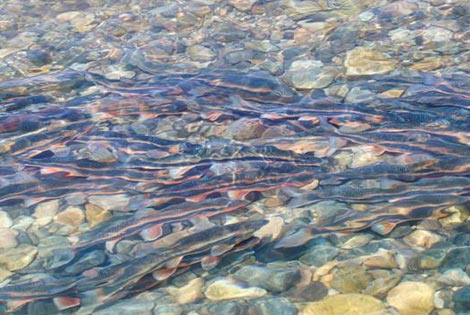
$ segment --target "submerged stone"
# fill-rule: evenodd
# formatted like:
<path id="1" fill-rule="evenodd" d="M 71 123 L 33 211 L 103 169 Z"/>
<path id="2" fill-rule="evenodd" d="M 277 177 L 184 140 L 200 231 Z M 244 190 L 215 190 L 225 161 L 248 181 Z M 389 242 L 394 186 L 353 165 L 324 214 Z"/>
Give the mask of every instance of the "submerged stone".
<path id="1" fill-rule="evenodd" d="M 245 282 L 252 286 L 259 287 L 272 292 L 282 292 L 288 289 L 296 283 L 300 278 L 300 274 L 299 270 L 292 268 L 266 268 L 255 266 L 245 266 L 233 274 L 234 278 Z"/>
<path id="2" fill-rule="evenodd" d="M 429 284 L 418 282 L 403 282 L 388 292 L 387 298 L 387 302 L 392 306 L 398 310 L 401 315 L 429 315 L 434 308 L 434 290 Z"/>
<path id="3" fill-rule="evenodd" d="M 256 298 L 261 297 L 267 294 L 266 290 L 256 287 L 244 287 L 232 281 L 224 279 L 220 279 L 210 284 L 206 289 L 204 293 L 207 298 L 213 301 L 217 301 L 233 299 L 248 298 Z"/>
<path id="4" fill-rule="evenodd" d="M 342 315 L 346 314 L 351 315 L 363 315 L 367 314 L 382 315 L 390 315 L 385 306 L 381 301 L 371 296 L 360 294 L 339 294 L 326 297 L 326 298 L 320 301 L 306 304 L 299 313 L 299 315 Z"/>

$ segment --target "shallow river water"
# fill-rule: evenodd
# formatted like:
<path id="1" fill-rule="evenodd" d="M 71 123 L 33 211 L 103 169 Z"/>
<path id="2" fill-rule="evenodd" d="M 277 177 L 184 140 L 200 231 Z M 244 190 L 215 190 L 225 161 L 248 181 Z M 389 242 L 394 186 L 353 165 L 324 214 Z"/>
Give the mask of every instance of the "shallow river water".
<path id="1" fill-rule="evenodd" d="M 74 1 L 0 0 L 0 314 L 33 315 L 75 314 L 210 315 L 470 315 L 470 2 L 466 0 L 280 0 Z"/>

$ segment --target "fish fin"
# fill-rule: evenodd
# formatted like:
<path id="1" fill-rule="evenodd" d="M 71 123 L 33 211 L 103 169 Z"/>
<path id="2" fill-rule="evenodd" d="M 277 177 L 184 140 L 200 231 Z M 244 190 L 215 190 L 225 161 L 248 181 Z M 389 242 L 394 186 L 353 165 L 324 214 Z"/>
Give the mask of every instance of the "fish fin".
<path id="1" fill-rule="evenodd" d="M 167 279 L 173 275 L 176 272 L 177 268 L 161 268 L 163 269 L 159 269 L 153 272 L 152 275 L 156 281 L 163 281 Z"/>
<path id="2" fill-rule="evenodd" d="M 370 227 L 372 231 L 373 231 L 383 236 L 388 234 L 391 233 L 396 226 L 398 222 L 383 221 L 374 224 Z"/>
<path id="3" fill-rule="evenodd" d="M 119 238 L 115 239 L 109 240 L 105 242 L 105 247 L 108 252 L 112 253 L 115 246 L 115 245 L 122 239 Z"/>
<path id="4" fill-rule="evenodd" d="M 279 248 L 288 248 L 295 247 L 303 245 L 312 239 L 312 234 L 310 230 L 306 228 L 302 228 L 294 233 L 286 236 L 287 237 L 282 238 L 279 242 L 278 241 L 274 247 L 274 248 L 278 249 Z"/>
<path id="5" fill-rule="evenodd" d="M 207 256 L 201 259 L 201 266 L 203 269 L 204 270 L 209 270 L 214 268 L 218 265 L 221 260 L 221 257 L 217 256 Z"/>
<path id="6" fill-rule="evenodd" d="M 233 191 L 228 191 L 228 193 L 227 194 L 230 199 L 235 200 L 242 200 L 252 191 L 248 190 L 231 190 Z"/>
<path id="7" fill-rule="evenodd" d="M 146 241 L 153 241 L 161 237 L 163 233 L 162 224 L 157 224 L 149 228 L 145 229 L 140 232 L 140 236 Z"/>
<path id="8" fill-rule="evenodd" d="M 79 306 L 81 303 L 80 299 L 77 297 L 69 297 L 63 296 L 61 297 L 55 297 L 54 296 L 53 301 L 55 305 L 59 310 L 63 310 L 74 307 Z"/>
<path id="9" fill-rule="evenodd" d="M 211 249 L 210 255 L 213 256 L 219 256 L 224 254 L 231 250 L 234 246 L 234 244 L 216 244 L 218 245 L 214 245 Z"/>
<path id="10" fill-rule="evenodd" d="M 165 263 L 165 267 L 169 269 L 177 268 L 178 266 L 181 262 L 183 258 L 183 256 L 178 256 L 180 257 L 173 258 L 169 260 Z"/>
<path id="11" fill-rule="evenodd" d="M 11 300 L 6 302 L 7 308 L 7 312 L 12 312 L 20 310 L 22 307 L 29 303 L 33 301 L 32 299 L 26 299 L 24 300 Z"/>
<path id="12" fill-rule="evenodd" d="M 195 202 L 201 202 L 206 198 L 207 194 L 199 194 L 201 195 L 197 195 L 192 197 L 186 197 L 185 199 L 186 201 Z"/>

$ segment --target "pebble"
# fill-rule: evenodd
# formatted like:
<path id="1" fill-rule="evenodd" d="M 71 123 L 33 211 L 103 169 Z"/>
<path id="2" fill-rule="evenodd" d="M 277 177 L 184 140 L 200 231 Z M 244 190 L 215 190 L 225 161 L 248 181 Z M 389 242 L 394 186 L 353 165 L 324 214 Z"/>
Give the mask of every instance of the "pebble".
<path id="1" fill-rule="evenodd" d="M 0 266 L 0 282 L 1 282 L 11 276 L 13 273 L 7 269 L 4 269 L 6 268 Z"/>
<path id="2" fill-rule="evenodd" d="M 257 301 L 256 302 L 251 309 L 254 315 L 296 315 L 297 311 L 296 307 L 290 303 L 288 299 L 282 298 L 274 298 L 270 299 L 265 299 Z"/>
<path id="3" fill-rule="evenodd" d="M 462 314 L 468 314 L 469 311 L 470 313 L 470 286 L 466 286 L 462 288 L 461 288 L 455 292 L 453 299 L 454 304 L 455 308 L 455 311 L 460 312 L 466 312 Z"/>
<path id="4" fill-rule="evenodd" d="M 428 284 L 420 282 L 402 282 L 390 291 L 387 296 L 387 301 L 389 305 L 397 309 L 401 315 L 429 315 L 434 308 L 434 289 Z"/>
<path id="5" fill-rule="evenodd" d="M 109 211 L 105 210 L 100 207 L 90 203 L 89 203 L 85 205 L 85 216 L 88 223 L 91 228 L 92 228 L 101 223 L 105 221 L 106 221 L 112 217 L 111 213 Z"/>
<path id="6" fill-rule="evenodd" d="M 466 272 L 459 268 L 452 268 L 454 269 L 449 269 L 447 270 L 438 277 L 438 281 L 446 285 L 451 286 L 461 286 L 470 285 L 470 278 L 467 274 Z"/>
<path id="7" fill-rule="evenodd" d="M 459 248 L 454 248 L 449 251 L 448 252 L 442 264 L 442 268 L 444 269 L 459 268 L 464 268 L 468 265 L 470 265 L 470 247 L 457 247 Z"/>
<path id="8" fill-rule="evenodd" d="M 397 285 L 401 280 L 402 276 L 401 272 L 394 270 L 391 271 L 387 270 L 382 270 L 378 269 L 380 270 L 375 270 L 369 271 L 369 274 L 373 276 L 374 280 L 370 282 L 367 286 L 363 291 L 364 294 L 370 295 L 380 299 L 384 299 L 389 291 Z"/>
<path id="9" fill-rule="evenodd" d="M 257 0 L 229 0 L 228 2 L 238 10 L 244 12 L 249 11 Z"/>
<path id="10" fill-rule="evenodd" d="M 256 298 L 264 296 L 267 294 L 267 291 L 261 288 L 253 287 L 244 287 L 233 281 L 225 279 L 219 279 L 209 285 L 206 289 L 204 293 L 207 298 L 213 301 L 218 301 L 243 298 Z"/>
<path id="11" fill-rule="evenodd" d="M 107 211 L 128 211 L 129 197 L 125 194 L 119 194 L 115 195 L 101 195 L 89 196 L 88 199 L 89 203 L 93 204 Z"/>
<path id="12" fill-rule="evenodd" d="M 342 249 L 352 249 L 361 247 L 367 245 L 374 237 L 373 235 L 369 234 L 362 234 L 359 233 L 355 234 L 345 235 L 336 239 L 335 242 L 337 246 L 338 247 Z"/>
<path id="13" fill-rule="evenodd" d="M 259 287 L 275 293 L 282 292 L 293 286 L 296 282 L 300 280 L 300 271 L 293 268 L 268 268 L 256 266 L 245 266 L 233 274 L 233 277 L 238 280 L 246 282 L 249 286 Z"/>
<path id="14" fill-rule="evenodd" d="M 202 288 L 204 284 L 203 278 L 197 278 L 190 281 L 184 286 L 179 288 L 175 287 L 169 287 L 165 290 L 174 298 L 177 303 L 181 304 L 185 304 L 195 302 L 203 296 L 202 292 Z"/>
<path id="15" fill-rule="evenodd" d="M 390 251 L 381 249 L 379 249 L 379 251 L 373 255 L 366 257 L 363 262 L 366 266 L 370 267 L 387 269 L 391 269 L 398 268 L 398 264 L 396 260 L 395 261 L 394 253 Z"/>
<path id="16" fill-rule="evenodd" d="M 332 67 L 323 67 L 323 65 L 320 61 L 312 60 L 301 60 L 299 61 L 294 61 L 291 65 L 286 74 L 286 78 L 290 81 L 293 87 L 298 90 L 304 90 L 317 89 L 324 88 L 331 84 L 338 73 L 336 69 Z"/>
<path id="17" fill-rule="evenodd" d="M 233 139 L 242 141 L 245 140 L 256 139 L 261 137 L 266 128 L 261 120 L 258 119 L 242 118 L 230 124 L 228 130 L 227 128 L 226 136 Z"/>
<path id="18" fill-rule="evenodd" d="M 464 221 L 468 219 L 470 214 L 469 210 L 465 206 L 461 205 L 457 206 L 453 206 L 446 209 L 445 212 L 451 215 L 445 217 L 438 220 L 441 224 L 442 226 L 446 228 L 456 226 L 463 223 Z"/>
<path id="19" fill-rule="evenodd" d="M 332 260 L 339 254 L 340 250 L 334 246 L 324 245 L 318 245 L 311 248 L 303 255 L 298 259 L 303 263 L 307 265 L 314 266 L 320 266 Z"/>
<path id="20" fill-rule="evenodd" d="M 209 314 L 213 315 L 217 315 L 221 314 L 226 315 L 241 315 L 245 314 L 245 311 L 240 303 L 234 302 L 219 302 L 208 307 L 209 313 Z"/>
<path id="21" fill-rule="evenodd" d="M 207 47 L 199 45 L 196 45 L 188 47 L 186 51 L 190 58 L 195 61 L 199 61 L 204 62 L 213 60 L 216 56 L 214 51 L 211 49 Z"/>
<path id="22" fill-rule="evenodd" d="M 443 241 L 443 239 L 440 235 L 424 230 L 415 230 L 410 234 L 404 237 L 403 240 L 405 243 L 411 247 L 419 247 L 428 249 L 432 247 L 436 244 L 442 241 Z"/>
<path id="23" fill-rule="evenodd" d="M 86 201 L 86 194 L 81 192 L 76 192 L 78 193 L 73 193 L 69 194 L 65 197 L 65 201 L 71 206 L 76 206 L 84 204 Z"/>
<path id="24" fill-rule="evenodd" d="M 445 249 L 431 249 L 429 250 L 423 251 L 420 255 L 418 264 L 420 269 L 435 269 L 440 267 L 445 259 L 447 254 L 447 250 Z"/>
<path id="25" fill-rule="evenodd" d="M 0 228 L 8 228 L 12 226 L 13 225 L 13 221 L 8 213 L 4 211 L 0 211 Z"/>
<path id="26" fill-rule="evenodd" d="M 43 226 L 49 224 L 53 219 L 57 212 L 59 208 L 59 200 L 52 200 L 50 201 L 42 202 L 36 206 L 33 216 L 36 218 L 35 225 L 39 226 Z"/>
<path id="27" fill-rule="evenodd" d="M 353 78 L 359 76 L 365 76 L 379 74 L 384 74 L 390 72 L 395 69 L 395 64 L 392 59 L 388 57 L 384 54 L 376 50 L 362 47 L 358 47 L 354 49 L 347 52 L 346 58 L 344 64 L 346 68 L 346 77 Z"/>
<path id="28" fill-rule="evenodd" d="M 73 231 L 80 226 L 80 224 L 84 222 L 85 216 L 83 212 L 80 208 L 72 206 L 69 206 L 63 211 L 58 214 L 54 217 L 54 221 L 58 224 L 65 225 L 71 228 L 70 232 L 71 231 Z"/>
<path id="29" fill-rule="evenodd" d="M 153 309 L 155 306 L 154 302 L 146 301 L 138 301 L 138 300 L 131 303 L 126 303 L 126 302 L 115 304 L 109 307 L 102 310 L 97 311 L 92 313 L 95 315 L 126 315 L 133 314 L 146 315 L 150 315 L 154 314 Z"/>
<path id="30" fill-rule="evenodd" d="M 333 278 L 330 283 L 330 286 L 334 289 L 342 293 L 361 293 L 369 284 L 373 279 L 373 278 L 366 270 L 363 266 L 359 265 L 347 265 L 337 270 L 332 274 Z"/>
<path id="31" fill-rule="evenodd" d="M 180 305 L 176 304 L 158 305 L 158 303 L 153 311 L 153 315 L 179 315 L 183 314 L 184 310 L 184 308 Z"/>
<path id="32" fill-rule="evenodd" d="M 32 217 L 28 216 L 20 215 L 14 221 L 14 225 L 13 223 L 12 228 L 21 231 L 26 231 L 35 221 Z"/>
<path id="33" fill-rule="evenodd" d="M 33 261 L 36 256 L 38 252 L 37 248 L 33 246 L 21 244 L 17 247 L 8 249 L 0 251 L 0 267 L 4 266 L 3 267 L 10 271 L 20 270 L 26 267 Z"/>
<path id="34" fill-rule="evenodd" d="M 16 237 L 18 234 L 17 230 L 6 228 L 0 228 L 0 250 L 17 247 L 18 243 Z"/>
<path id="35" fill-rule="evenodd" d="M 331 295 L 320 301 L 306 304 L 299 313 L 299 315 L 359 315 L 371 314 L 378 315 L 388 315 L 390 314 L 383 303 L 379 300 L 371 296 L 360 294 L 340 294 L 336 295 Z"/>

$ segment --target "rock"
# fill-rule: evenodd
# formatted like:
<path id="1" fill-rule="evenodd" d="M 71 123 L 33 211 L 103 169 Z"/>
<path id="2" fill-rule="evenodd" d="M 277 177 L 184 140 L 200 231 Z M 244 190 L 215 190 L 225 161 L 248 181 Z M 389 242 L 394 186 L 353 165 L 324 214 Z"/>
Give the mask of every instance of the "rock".
<path id="1" fill-rule="evenodd" d="M 414 12 L 418 9 L 418 5 L 415 3 L 410 2 L 405 0 L 400 0 L 402 1 L 397 1 L 384 6 L 380 11 L 381 11 L 381 15 L 397 17 L 404 16 L 408 15 Z"/>
<path id="2" fill-rule="evenodd" d="M 85 205 L 85 213 L 86 219 L 90 227 L 94 227 L 102 222 L 106 221 L 112 217 L 111 213 L 109 211 L 105 210 L 100 207 L 90 203 L 89 203 Z"/>
<path id="3" fill-rule="evenodd" d="M 275 76 L 279 76 L 284 72 L 284 68 L 282 64 L 283 63 L 278 62 L 270 61 L 272 60 L 267 60 L 267 61 L 260 64 L 259 67 L 260 69 L 268 71 L 273 75 Z"/>
<path id="4" fill-rule="evenodd" d="M 379 74 L 384 74 L 390 72 L 395 69 L 395 62 L 384 54 L 375 50 L 369 48 L 359 47 L 354 49 L 347 52 L 346 58 L 344 64 L 346 68 L 346 76 L 349 77 L 365 76 Z"/>
<path id="5" fill-rule="evenodd" d="M 296 315 L 297 311 L 296 307 L 290 303 L 288 299 L 282 298 L 274 298 L 272 299 L 268 299 L 257 301 L 252 308 L 254 315 Z"/>
<path id="6" fill-rule="evenodd" d="M 396 260 L 395 261 L 394 253 L 390 251 L 382 249 L 378 249 L 380 250 L 376 253 L 370 256 L 365 258 L 363 262 L 366 266 L 370 267 L 387 269 L 391 269 L 398 268 L 398 264 Z"/>
<path id="7" fill-rule="evenodd" d="M 65 197 L 66 202 L 70 205 L 72 206 L 76 206 L 84 204 L 86 201 L 86 194 L 81 192 L 78 192 L 69 194 Z"/>
<path id="8" fill-rule="evenodd" d="M 10 271 L 20 270 L 28 266 L 35 258 L 38 251 L 37 248 L 29 245 L 24 245 L 22 244 L 17 247 L 4 250 L 0 251 L 0 267 L 3 267 Z"/>
<path id="9" fill-rule="evenodd" d="M 462 223 L 469 218 L 470 213 L 468 208 L 462 205 L 461 205 L 449 207 L 444 211 L 447 213 L 451 215 L 445 217 L 438 220 L 440 224 L 444 227 L 450 227 L 458 225 Z"/>
<path id="10" fill-rule="evenodd" d="M 299 259 L 301 262 L 307 265 L 319 267 L 332 260 L 339 254 L 339 249 L 333 246 L 325 245 L 318 245 L 311 248 L 302 256 Z"/>
<path id="11" fill-rule="evenodd" d="M 386 309 L 384 304 L 379 300 L 371 296 L 360 294 L 340 294 L 336 295 L 331 295 L 320 301 L 306 304 L 300 312 L 299 315 L 359 315 L 371 314 L 378 315 L 389 315 L 389 313 Z"/>
<path id="12" fill-rule="evenodd" d="M 35 66 L 37 67 L 41 67 L 48 64 L 52 63 L 52 59 L 50 55 L 47 51 L 36 49 L 26 50 L 28 60 Z"/>
<path id="13" fill-rule="evenodd" d="M 469 311 L 470 313 L 470 286 L 466 286 L 456 291 L 453 298 L 454 303 L 455 311 L 460 312 L 467 312 L 464 314 L 468 314 Z"/>
<path id="14" fill-rule="evenodd" d="M 74 230 L 79 227 L 79 225 L 83 223 L 85 218 L 85 216 L 83 212 L 80 208 L 72 206 L 70 206 L 58 214 L 54 217 L 54 221 L 58 224 L 63 225 L 70 227 Z"/>
<path id="15" fill-rule="evenodd" d="M 33 215 L 36 218 L 35 225 L 42 226 L 46 225 L 51 222 L 54 217 L 56 214 L 59 208 L 59 200 L 53 200 L 49 201 L 43 202 L 36 206 L 35 211 Z"/>
<path id="16" fill-rule="evenodd" d="M 26 216 L 21 215 L 15 219 L 14 223 L 12 226 L 14 229 L 22 231 L 26 231 L 35 221 L 32 217 Z"/>
<path id="17" fill-rule="evenodd" d="M 0 228 L 0 250 L 17 247 L 18 243 L 16 237 L 18 234 L 17 230 L 6 228 Z"/>
<path id="18" fill-rule="evenodd" d="M 330 283 L 330 286 L 336 290 L 342 293 L 359 293 L 366 289 L 369 284 L 373 279 L 373 278 L 366 270 L 363 266 L 357 265 L 349 265 L 335 271 L 333 274 L 333 278 Z"/>
<path id="19" fill-rule="evenodd" d="M 229 63 L 233 65 L 240 63 L 245 61 L 252 60 L 254 56 L 254 52 L 251 50 L 234 50 L 236 51 L 231 51 L 225 54 L 224 59 Z"/>
<path id="20" fill-rule="evenodd" d="M 263 289 L 255 287 L 244 287 L 232 281 L 224 279 L 219 279 L 212 283 L 208 286 L 204 293 L 207 298 L 213 301 L 219 301 L 232 299 L 245 298 L 256 298 L 261 297 L 267 294 L 267 291 Z"/>
<path id="21" fill-rule="evenodd" d="M 431 232 L 424 230 L 415 230 L 410 234 L 404 237 L 403 240 L 408 246 L 413 247 L 420 247 L 429 249 L 439 242 L 443 241 L 443 238 L 441 236 Z"/>
<path id="22" fill-rule="evenodd" d="M 228 315 L 241 315 L 246 314 L 246 312 L 244 308 L 240 303 L 232 302 L 221 302 L 212 305 L 208 307 L 208 310 L 210 315 L 217 315 L 221 314 Z"/>
<path id="23" fill-rule="evenodd" d="M 211 49 L 207 47 L 200 45 L 195 45 L 188 47 L 186 51 L 190 58 L 195 61 L 202 61 L 200 62 L 210 61 L 214 59 L 216 55 L 216 53 Z"/>
<path id="24" fill-rule="evenodd" d="M 155 302 L 135 300 L 131 303 L 126 302 L 115 304 L 107 308 L 97 311 L 92 312 L 95 315 L 126 315 L 133 314 L 146 315 L 150 315 L 154 314 L 153 309 L 155 306 Z"/>
<path id="25" fill-rule="evenodd" d="M 369 234 L 362 234 L 358 233 L 356 234 L 351 234 L 342 236 L 335 241 L 335 242 L 337 246 L 338 247 L 342 249 L 349 249 L 358 248 L 367 245 L 374 237 L 373 235 Z"/>
<path id="26" fill-rule="evenodd" d="M 107 145 L 92 145 L 88 147 L 89 151 L 89 159 L 101 163 L 113 163 L 117 161 L 117 154 L 115 149 Z M 128 77 L 127 72 L 119 69 L 111 69 L 105 73 L 105 78 L 112 80 L 117 80 Z M 129 77 L 131 78 L 134 76 L 132 75 Z"/>
<path id="27" fill-rule="evenodd" d="M 359 87 L 354 87 L 350 90 L 349 90 L 345 98 L 346 102 L 353 103 L 360 103 L 369 102 L 375 99 L 376 97 L 375 93 L 367 89 Z"/>
<path id="28" fill-rule="evenodd" d="M 322 282 L 316 281 L 312 281 L 314 282 L 310 282 L 307 286 L 298 288 L 298 290 L 294 291 L 294 292 L 293 296 L 301 298 L 307 301 L 318 301 L 322 299 L 328 295 L 328 289 Z"/>
<path id="29" fill-rule="evenodd" d="M 66 236 L 52 235 L 46 237 L 41 237 L 38 246 L 39 253 L 38 254 L 39 258 L 44 258 L 54 256 L 55 253 L 66 250 L 66 249 L 70 248 L 70 243 Z"/>
<path id="30" fill-rule="evenodd" d="M 263 288 L 271 292 L 282 292 L 293 286 L 300 278 L 300 271 L 293 268 L 270 268 L 255 266 L 244 266 L 236 272 L 233 275 L 235 279 L 246 282 L 251 286 Z"/>
<path id="31" fill-rule="evenodd" d="M 385 298 L 388 292 L 399 283 L 402 278 L 401 273 L 397 271 L 379 270 L 373 270 L 369 272 L 374 278 L 363 291 L 364 294 L 370 295 L 375 297 L 381 299 Z"/>
<path id="32" fill-rule="evenodd" d="M 434 289 L 427 284 L 419 282 L 403 282 L 388 292 L 387 299 L 389 305 L 397 309 L 401 315 L 429 315 L 434 308 Z"/>
<path id="33" fill-rule="evenodd" d="M 266 52 L 264 53 L 270 52 L 279 51 L 279 47 L 278 47 L 274 45 L 269 41 L 266 40 L 264 41 L 247 42 L 244 44 L 245 48 L 254 50 L 255 51 Z"/>
<path id="34" fill-rule="evenodd" d="M 204 284 L 203 278 L 196 278 L 187 283 L 185 286 L 179 288 L 175 287 L 168 287 L 167 292 L 174 298 L 177 303 L 182 304 L 191 303 L 196 301 L 203 296 L 202 291 L 202 287 Z"/>
<path id="35" fill-rule="evenodd" d="M 425 40 L 425 43 L 430 42 L 447 42 L 451 41 L 453 36 L 453 32 L 447 29 L 439 27 L 435 27 L 433 26 L 422 30 L 421 34 Z"/>
<path id="36" fill-rule="evenodd" d="M 244 12 L 249 11 L 257 0 L 228 0 L 229 4 L 233 6 L 238 10 Z"/>
<path id="37" fill-rule="evenodd" d="M 13 221 L 8 213 L 4 211 L 0 211 L 0 228 L 8 228 L 12 226 L 13 225 Z"/>
<path id="38" fill-rule="evenodd" d="M 179 315 L 183 314 L 184 309 L 183 308 L 181 305 L 175 304 L 159 305 L 157 304 L 153 312 L 153 315 Z"/>
<path id="39" fill-rule="evenodd" d="M 6 269 L 2 267 L 0 267 L 0 282 L 1 282 L 12 275 L 13 273 L 7 269 Z"/>
<path id="40" fill-rule="evenodd" d="M 261 120 L 258 119 L 242 118 L 237 120 L 230 124 L 229 128 L 227 129 L 226 136 L 233 139 L 238 140 L 245 140 L 256 139 L 261 137 L 266 128 Z"/>
<path id="41" fill-rule="evenodd" d="M 317 89 L 324 88 L 331 84 L 338 73 L 337 69 L 333 67 L 323 67 L 323 64 L 321 62 L 314 60 L 302 60 L 298 61 L 294 61 L 286 74 L 286 78 L 290 81 L 293 87 L 298 90 L 302 90 Z"/>
<path id="42" fill-rule="evenodd" d="M 446 285 L 451 286 L 463 286 L 470 285 L 470 278 L 467 274 L 466 272 L 459 268 L 452 268 L 454 269 L 449 269 L 447 270 L 442 274 L 438 277 L 438 281 Z"/>
<path id="43" fill-rule="evenodd" d="M 431 250 L 424 251 L 420 253 L 420 255 L 418 265 L 420 269 L 435 269 L 441 266 L 441 265 L 446 257 L 447 253 L 447 249 L 429 249 Z"/>
<path id="44" fill-rule="evenodd" d="M 444 269 L 459 268 L 464 268 L 468 265 L 470 265 L 470 246 L 465 247 L 455 248 L 454 248 L 449 251 L 446 256 L 442 265 L 443 270 Z"/>
<path id="45" fill-rule="evenodd" d="M 93 204 L 107 211 L 128 211 L 129 197 L 125 194 L 119 194 L 115 195 L 101 195 L 89 196 L 88 199 L 89 203 Z"/>

